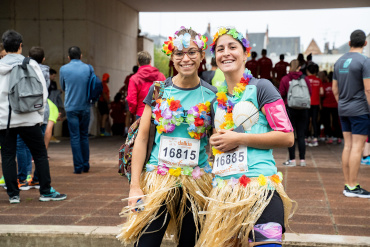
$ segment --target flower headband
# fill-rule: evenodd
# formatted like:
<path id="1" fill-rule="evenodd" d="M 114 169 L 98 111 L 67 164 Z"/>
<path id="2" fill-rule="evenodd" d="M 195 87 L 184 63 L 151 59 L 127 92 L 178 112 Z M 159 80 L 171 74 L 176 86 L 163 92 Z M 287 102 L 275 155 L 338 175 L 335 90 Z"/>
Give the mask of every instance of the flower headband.
<path id="1" fill-rule="evenodd" d="M 211 46 L 211 51 L 214 56 L 215 52 L 215 44 L 218 38 L 223 35 L 226 34 L 230 35 L 231 36 L 235 39 L 241 42 L 244 47 L 245 47 L 247 52 L 248 52 L 248 57 L 250 56 L 250 52 L 252 48 L 250 47 L 249 42 L 246 38 L 244 38 L 242 34 L 238 32 L 235 28 L 231 29 L 230 28 L 220 27 L 217 32 L 213 37 L 213 43 L 209 46 Z"/>
<path id="2" fill-rule="evenodd" d="M 183 48 L 187 48 L 190 46 L 191 36 L 188 32 L 182 35 L 177 35 L 181 30 L 186 29 L 184 26 L 181 26 L 180 30 L 175 32 L 175 33 L 174 37 L 169 37 L 169 40 L 165 41 L 162 48 L 162 52 L 164 52 L 167 56 L 171 55 L 176 46 L 178 50 L 182 50 Z M 205 36 L 198 33 L 193 41 L 199 48 L 199 49 L 206 50 L 207 48 L 207 44 L 208 38 Z"/>

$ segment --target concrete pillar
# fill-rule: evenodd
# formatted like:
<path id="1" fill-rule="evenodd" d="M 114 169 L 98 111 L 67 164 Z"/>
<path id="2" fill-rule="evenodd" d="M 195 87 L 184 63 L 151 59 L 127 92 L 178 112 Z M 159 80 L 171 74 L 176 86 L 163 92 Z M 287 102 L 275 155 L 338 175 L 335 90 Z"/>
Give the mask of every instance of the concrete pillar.
<path id="1" fill-rule="evenodd" d="M 40 46 L 44 48 L 46 57 L 45 64 L 58 71 L 62 65 L 68 63 L 67 52 L 69 47 L 75 45 L 80 47 L 83 55 L 82 61 L 93 65 L 96 74 L 101 78 L 103 73 L 110 73 L 110 84 L 111 100 L 123 84 L 125 77 L 131 73 L 132 66 L 136 64 L 138 22 L 139 16 L 137 11 L 127 6 L 119 0 L 5 0 L 1 0 L 0 15 L 0 34 L 9 29 L 14 29 L 22 34 L 24 40 L 23 55 L 27 56 L 29 49 L 33 46 Z"/>

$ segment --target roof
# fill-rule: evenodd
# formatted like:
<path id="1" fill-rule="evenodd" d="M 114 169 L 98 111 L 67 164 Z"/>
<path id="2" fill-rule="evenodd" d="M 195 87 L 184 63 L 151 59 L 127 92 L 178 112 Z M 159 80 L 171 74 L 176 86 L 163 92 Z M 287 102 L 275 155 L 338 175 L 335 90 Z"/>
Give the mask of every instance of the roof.
<path id="1" fill-rule="evenodd" d="M 271 53 L 275 53 L 278 57 L 280 54 L 289 55 L 298 55 L 300 51 L 300 37 L 269 37 L 269 42 L 267 46 L 267 51 L 269 56 Z"/>
<path id="2" fill-rule="evenodd" d="M 258 56 L 261 56 L 261 51 L 264 47 L 265 33 L 248 33 L 247 35 L 247 39 L 248 39 L 252 48 L 251 52 L 253 51 L 257 52 Z"/>

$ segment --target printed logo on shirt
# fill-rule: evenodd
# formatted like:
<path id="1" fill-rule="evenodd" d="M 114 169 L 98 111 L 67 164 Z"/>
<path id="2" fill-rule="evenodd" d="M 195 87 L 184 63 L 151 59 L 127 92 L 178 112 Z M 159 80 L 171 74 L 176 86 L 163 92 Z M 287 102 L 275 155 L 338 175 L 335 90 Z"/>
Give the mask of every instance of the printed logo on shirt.
<path id="1" fill-rule="evenodd" d="M 343 65 L 344 70 L 345 69 L 348 68 L 352 60 L 352 58 L 348 58 L 350 59 L 347 59 Z"/>

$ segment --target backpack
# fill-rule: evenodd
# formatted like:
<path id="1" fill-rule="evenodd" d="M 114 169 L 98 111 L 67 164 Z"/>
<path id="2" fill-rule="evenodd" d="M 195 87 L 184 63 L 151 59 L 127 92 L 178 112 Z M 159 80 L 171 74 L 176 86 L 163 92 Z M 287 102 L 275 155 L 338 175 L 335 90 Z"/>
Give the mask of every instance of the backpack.
<path id="1" fill-rule="evenodd" d="M 102 81 L 96 76 L 91 65 L 89 65 L 90 71 L 90 77 L 88 85 L 87 95 L 88 103 L 93 104 L 97 101 L 98 101 L 102 93 L 103 89 Z"/>
<path id="2" fill-rule="evenodd" d="M 298 79 L 293 79 L 290 83 L 287 96 L 287 102 L 289 107 L 295 109 L 310 109 L 311 99 L 307 85 L 305 80 L 304 77 L 302 77 Z"/>
<path id="3" fill-rule="evenodd" d="M 141 118 L 139 118 L 130 126 L 125 143 L 120 147 L 119 152 L 119 156 L 118 173 L 122 176 L 126 176 L 130 183 L 131 179 L 131 172 L 132 152 L 134 145 L 134 143 L 138 133 Z M 149 160 L 150 156 L 154 142 L 155 135 L 156 131 L 156 126 L 152 120 L 150 125 L 149 136 L 145 161 L 145 165 Z M 161 99 L 163 95 L 164 91 L 164 82 L 154 82 L 154 90 L 152 98 L 152 107 L 155 107 L 157 99 Z"/>
<path id="4" fill-rule="evenodd" d="M 29 56 L 23 60 L 22 64 L 14 66 L 12 70 L 10 75 L 9 92 L 9 106 L 10 114 L 12 109 L 16 113 L 27 113 L 37 111 L 43 108 L 43 86 L 39 78 L 33 68 L 29 64 L 30 60 Z"/>

